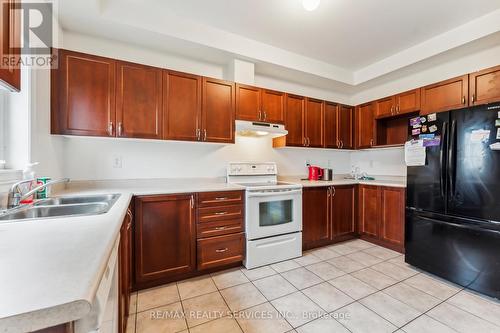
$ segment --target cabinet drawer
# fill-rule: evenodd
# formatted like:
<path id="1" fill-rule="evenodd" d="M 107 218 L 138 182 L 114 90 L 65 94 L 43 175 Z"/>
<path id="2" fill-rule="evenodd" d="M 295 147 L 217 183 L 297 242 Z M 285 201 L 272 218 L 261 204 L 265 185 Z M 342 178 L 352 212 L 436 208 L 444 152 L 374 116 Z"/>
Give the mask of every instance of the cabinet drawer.
<path id="1" fill-rule="evenodd" d="M 201 207 L 217 206 L 224 205 L 230 205 L 243 204 L 244 200 L 244 191 L 224 191 L 222 192 L 203 192 L 198 194 L 198 206 Z"/>
<path id="2" fill-rule="evenodd" d="M 197 249 L 198 259 L 198 269 L 201 270 L 222 266 L 240 261 L 242 261 L 244 256 L 244 242 L 245 238 L 244 233 L 214 237 L 204 239 L 200 239 L 197 241 L 198 245 Z"/>
<path id="3" fill-rule="evenodd" d="M 197 225 L 197 238 L 202 238 L 218 236 L 230 234 L 239 233 L 244 231 L 243 219 L 238 219 L 234 220 L 228 220 L 212 222 L 209 222 Z"/>
<path id="4" fill-rule="evenodd" d="M 198 223 L 203 223 L 217 221 L 232 219 L 242 219 L 244 215 L 244 210 L 243 205 L 237 205 L 233 206 L 226 206 L 216 207 L 200 208 L 198 211 L 199 216 Z"/>

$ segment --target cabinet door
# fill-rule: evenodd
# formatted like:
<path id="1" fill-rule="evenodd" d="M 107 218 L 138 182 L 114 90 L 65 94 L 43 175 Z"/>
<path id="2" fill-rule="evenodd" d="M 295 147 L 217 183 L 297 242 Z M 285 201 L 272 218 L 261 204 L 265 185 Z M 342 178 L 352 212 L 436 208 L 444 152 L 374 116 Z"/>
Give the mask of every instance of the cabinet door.
<path id="1" fill-rule="evenodd" d="M 353 149 L 354 147 L 353 119 L 354 108 L 349 106 L 340 105 L 338 115 L 338 135 L 341 147 L 341 148 L 346 149 Z"/>
<path id="2" fill-rule="evenodd" d="M 122 62 L 117 62 L 117 89 L 116 112 L 117 122 L 116 137 L 123 137 L 157 139 L 161 139 L 162 97 L 162 69 L 137 64 Z"/>
<path id="3" fill-rule="evenodd" d="M 354 184 L 353 186 L 335 186 L 333 189 L 331 209 L 331 217 L 332 231 L 331 238 L 333 239 L 350 234 L 354 235 L 356 229 L 355 218 L 356 214 L 355 207 L 356 200 L 355 196 L 356 192 L 356 188 Z"/>
<path id="4" fill-rule="evenodd" d="M 304 146 L 304 121 L 305 97 L 292 95 L 287 94 L 285 98 L 286 127 L 288 131 L 286 138 L 286 146 Z"/>
<path id="5" fill-rule="evenodd" d="M 309 249 L 328 244 L 330 240 L 330 221 L 329 216 L 330 204 L 329 187 L 312 187 L 303 189 L 303 249 Z"/>
<path id="6" fill-rule="evenodd" d="M 490 103 L 500 101 L 500 65 L 495 67 L 491 68 L 470 74 L 470 99 L 471 105 L 478 105 Z"/>
<path id="7" fill-rule="evenodd" d="M 410 113 L 419 111 L 421 107 L 421 98 L 420 89 L 416 89 L 403 93 L 399 94 L 395 97 L 396 99 L 396 107 L 395 112 L 397 115 L 402 114 Z"/>
<path id="8" fill-rule="evenodd" d="M 14 10 L 17 2 L 18 6 L 20 2 L 12 0 L 1 0 L 0 3 L 0 58 L 2 61 L 0 68 L 0 84 L 2 84 L 12 91 L 20 91 L 21 87 L 21 70 L 19 64 L 20 57 L 21 37 L 21 23 L 20 10 Z M 7 64 L 4 64 L 4 59 L 8 59 Z"/>
<path id="9" fill-rule="evenodd" d="M 324 114 L 325 124 L 324 128 L 325 138 L 325 148 L 341 148 L 338 131 L 339 127 L 338 117 L 339 115 L 339 106 L 340 105 L 328 102 L 325 102 L 325 109 Z"/>
<path id="10" fill-rule="evenodd" d="M 359 233 L 373 237 L 378 237 L 379 233 L 380 207 L 381 198 L 380 197 L 380 188 L 376 186 L 359 185 L 359 198 L 358 202 L 359 208 L 359 212 L 358 223 Z"/>
<path id="11" fill-rule="evenodd" d="M 235 99 L 235 85 L 231 82 L 208 78 L 203 78 L 203 91 L 202 114 L 202 141 L 225 143 L 234 143 Z"/>
<path id="12" fill-rule="evenodd" d="M 111 59 L 63 50 L 59 50 L 59 68 L 53 72 L 52 89 L 53 98 L 52 113 L 52 134 L 61 134 L 89 136 L 115 136 L 116 123 L 115 118 L 115 86 L 116 62 Z"/>
<path id="13" fill-rule="evenodd" d="M 284 102 L 285 94 L 282 92 L 275 91 L 263 89 L 261 90 L 262 102 L 262 114 L 264 122 L 277 123 L 284 123 Z"/>
<path id="14" fill-rule="evenodd" d="M 357 148 L 370 148 L 375 144 L 374 139 L 374 122 L 373 103 L 369 103 L 361 105 L 356 108 L 356 124 Z"/>
<path id="15" fill-rule="evenodd" d="M 196 269 L 196 257 L 195 244 L 196 240 L 194 198 L 194 194 L 184 194 L 181 195 L 143 196 L 135 198 L 135 250 L 136 272 L 136 282 L 140 283 L 155 280 L 169 279 L 182 274 L 190 272 Z"/>
<path id="16" fill-rule="evenodd" d="M 255 121 L 263 121 L 261 106 L 261 89 L 251 86 L 239 84 L 236 84 L 235 88 L 236 90 L 236 119 L 240 120 Z"/>
<path id="17" fill-rule="evenodd" d="M 126 325 L 129 312 L 130 288 L 130 276 L 131 268 L 130 264 L 131 252 L 130 242 L 132 218 L 130 210 L 129 208 L 120 230 L 119 259 L 119 289 L 118 306 L 119 310 L 118 314 L 119 332 L 126 332 Z"/>
<path id="18" fill-rule="evenodd" d="M 421 114 L 425 115 L 431 113 L 448 111 L 468 106 L 468 74 L 460 77 L 455 78 L 444 81 L 421 88 Z"/>
<path id="19" fill-rule="evenodd" d="M 324 101 L 306 98 L 305 117 L 305 136 L 307 139 L 307 146 L 312 147 L 323 147 L 324 143 L 324 138 L 323 134 L 324 128 Z"/>
<path id="20" fill-rule="evenodd" d="M 392 95 L 391 97 L 384 98 L 374 102 L 375 112 L 375 117 L 377 118 L 381 118 L 391 116 L 394 114 L 395 106 L 395 99 Z"/>
<path id="21" fill-rule="evenodd" d="M 163 73 L 163 90 L 164 94 L 163 103 L 163 135 L 164 139 L 171 140 L 198 141 L 201 139 L 201 112 L 202 90 L 202 78 L 199 76 L 165 70 Z"/>
<path id="22" fill-rule="evenodd" d="M 403 246 L 404 240 L 405 209 L 405 189 L 401 188 L 381 187 L 381 200 L 382 204 L 381 206 L 382 212 L 381 216 L 380 237 L 383 240 L 398 245 Z"/>

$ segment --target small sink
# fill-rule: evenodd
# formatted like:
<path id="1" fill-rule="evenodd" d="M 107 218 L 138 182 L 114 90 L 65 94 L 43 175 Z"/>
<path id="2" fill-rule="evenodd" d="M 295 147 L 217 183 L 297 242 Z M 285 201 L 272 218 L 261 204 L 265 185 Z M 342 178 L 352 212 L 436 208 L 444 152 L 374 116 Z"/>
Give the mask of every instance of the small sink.
<path id="1" fill-rule="evenodd" d="M 106 194 L 104 195 L 100 195 L 78 196 L 56 197 L 47 199 L 43 199 L 38 201 L 33 205 L 38 206 L 44 206 L 65 205 L 77 204 L 90 203 L 97 203 L 104 202 L 108 203 L 115 202 L 119 198 L 120 194 Z"/>
<path id="2" fill-rule="evenodd" d="M 11 211 L 7 211 L 0 215 L 0 221 L 24 220 L 29 219 L 39 219 L 61 217 L 67 217 L 93 215 L 103 214 L 109 211 L 121 194 L 105 194 L 103 195 L 75 196 L 58 197 L 40 200 L 31 205 L 22 206 Z"/>

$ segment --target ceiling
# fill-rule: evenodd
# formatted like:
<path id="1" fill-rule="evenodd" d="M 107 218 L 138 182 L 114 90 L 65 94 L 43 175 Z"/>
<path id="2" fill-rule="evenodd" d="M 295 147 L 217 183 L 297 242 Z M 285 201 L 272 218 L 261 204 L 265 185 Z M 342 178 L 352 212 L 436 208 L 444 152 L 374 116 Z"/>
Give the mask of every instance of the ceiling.
<path id="1" fill-rule="evenodd" d="M 172 48 L 181 53 L 203 48 L 211 61 L 226 61 L 225 57 L 236 56 L 253 60 L 258 63 L 283 67 L 354 86 L 361 84 L 449 50 L 500 31 L 500 0 L 423 0 L 415 1 L 393 0 L 322 0 L 318 9 L 311 12 L 302 9 L 301 0 L 65 0 L 59 2 L 59 18 L 64 29 L 133 42 L 155 48 Z M 163 39 L 170 42 L 165 44 L 157 43 Z"/>

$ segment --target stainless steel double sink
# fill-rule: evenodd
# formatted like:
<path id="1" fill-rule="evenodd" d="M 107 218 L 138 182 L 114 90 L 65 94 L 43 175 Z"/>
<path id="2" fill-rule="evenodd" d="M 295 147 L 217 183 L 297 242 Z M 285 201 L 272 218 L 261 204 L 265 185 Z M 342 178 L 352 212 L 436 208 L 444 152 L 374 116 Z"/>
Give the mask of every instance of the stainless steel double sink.
<path id="1" fill-rule="evenodd" d="M 17 208 L 5 211 L 4 213 L 0 213 L 0 222 L 7 221 L 33 219 L 39 219 L 61 217 L 82 216 L 103 214 L 109 211 L 119 198 L 121 194 L 101 194 L 103 195 L 69 196 L 57 197 L 35 201 L 33 204 L 21 206 Z"/>

